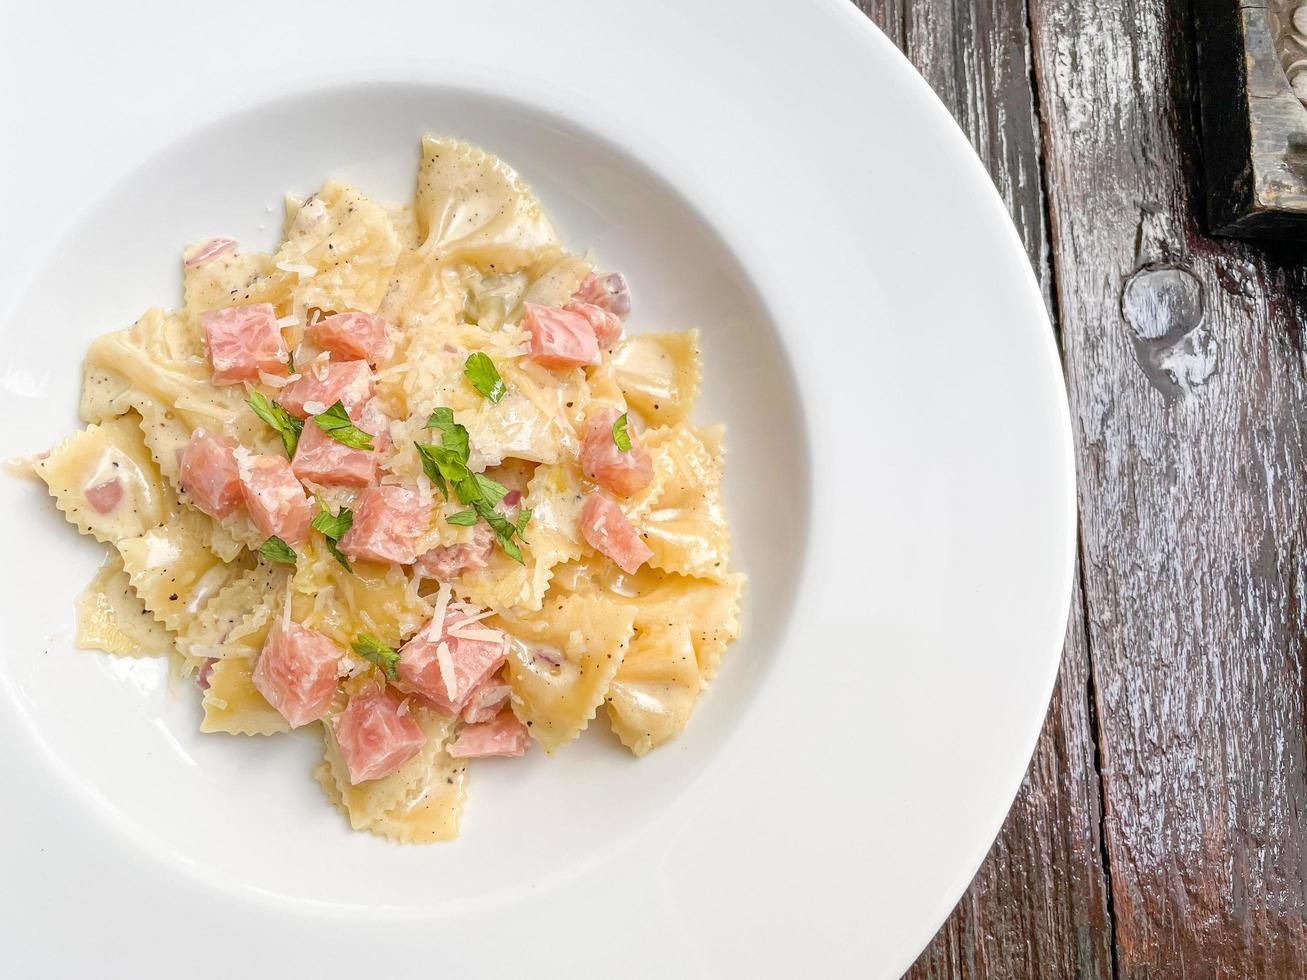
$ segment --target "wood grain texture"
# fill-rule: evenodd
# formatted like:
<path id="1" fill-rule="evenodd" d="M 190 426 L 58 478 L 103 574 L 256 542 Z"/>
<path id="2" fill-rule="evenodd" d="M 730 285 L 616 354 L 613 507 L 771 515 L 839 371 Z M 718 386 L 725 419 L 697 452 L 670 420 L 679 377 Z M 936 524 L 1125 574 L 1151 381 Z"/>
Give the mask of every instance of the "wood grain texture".
<path id="1" fill-rule="evenodd" d="M 1198 148 L 1190 9 L 1182 0 L 1030 0 L 1061 329 L 1078 451 L 1082 563 L 1106 802 L 1105 836 L 1110 865 L 1119 977 L 1301 977 L 1307 974 L 1307 788 L 1304 743 L 1307 541 L 1302 514 L 1307 389 L 1301 340 L 1307 285 L 1301 248 L 1255 246 L 1206 238 L 1196 219 Z"/>
<path id="2" fill-rule="evenodd" d="M 1028 774 L 996 844 L 960 904 L 908 975 L 914 978 L 1106 978 L 1111 976 L 1111 933 L 1099 830 L 1101 812 L 1088 683 L 1089 662 L 1078 584 L 1058 686 Z M 1050 255 L 1041 175 L 1039 126 L 1035 108 L 1024 0 L 897 2 L 865 0 L 860 5 L 918 66 L 967 133 L 1008 206 L 1045 293 L 1051 303 Z"/>

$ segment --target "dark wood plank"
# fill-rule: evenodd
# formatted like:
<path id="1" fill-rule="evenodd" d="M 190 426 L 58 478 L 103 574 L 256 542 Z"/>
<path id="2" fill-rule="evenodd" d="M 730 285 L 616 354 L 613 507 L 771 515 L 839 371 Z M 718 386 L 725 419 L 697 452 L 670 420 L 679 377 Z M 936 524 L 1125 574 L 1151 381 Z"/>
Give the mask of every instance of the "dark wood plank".
<path id="1" fill-rule="evenodd" d="M 908 975 L 915 978 L 1105 978 L 1111 975 L 1110 929 L 1099 830 L 1101 811 L 1092 737 L 1088 655 L 1078 592 L 1057 690 L 1029 772 L 996 845 L 958 907 Z M 908 54 L 960 122 L 993 176 L 1017 226 L 1047 297 L 1052 295 L 1048 239 L 1040 165 L 1040 137 L 1032 89 L 1025 2 L 1018 0 L 900 2 L 865 0 L 859 4 Z"/>
<path id="2" fill-rule="evenodd" d="M 1031 25 L 1044 138 L 1061 330 L 1078 448 L 1082 559 L 1104 784 L 1118 973 L 1121 977 L 1307 977 L 1307 760 L 1304 748 L 1304 644 L 1307 613 L 1307 523 L 1303 522 L 1307 391 L 1301 342 L 1307 287 L 1302 250 L 1206 238 L 1194 213 L 1199 196 L 1191 12 L 1185 0 L 1085 3 L 1081 0 L 1031 0 Z"/>
<path id="3" fill-rule="evenodd" d="M 854 0 L 856 6 L 864 12 L 901 50 L 904 46 L 905 38 L 906 11 L 909 0 Z"/>

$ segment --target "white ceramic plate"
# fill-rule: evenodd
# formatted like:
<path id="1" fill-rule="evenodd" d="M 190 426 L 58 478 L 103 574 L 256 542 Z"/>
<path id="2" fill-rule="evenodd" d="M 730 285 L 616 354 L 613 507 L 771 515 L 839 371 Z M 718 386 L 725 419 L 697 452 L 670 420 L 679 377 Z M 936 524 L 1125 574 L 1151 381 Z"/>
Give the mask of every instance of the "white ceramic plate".
<path id="1" fill-rule="evenodd" d="M 62 523 L 37 484 L 0 481 L 7 556 L 0 605 L 1 934 L 5 960 L 23 976 L 271 976 L 414 968 L 498 976 L 898 974 L 932 935 L 984 857 L 1024 771 L 1051 691 L 1065 623 L 1073 552 L 1072 466 L 1064 394 L 1053 338 L 1023 251 L 987 178 L 948 115 L 895 49 L 844 3 L 689 2 L 322 3 L 305 8 L 249 2 L 164 7 L 126 22 L 115 5 L 9 7 L 0 34 L 6 211 L 0 247 L 0 453 L 30 453 L 73 430 L 81 353 L 91 338 L 177 296 L 179 246 L 214 233 L 264 247 L 274 240 L 280 195 L 338 173 L 385 197 L 408 198 L 420 132 L 459 134 L 501 154 L 531 181 L 570 243 L 627 272 L 637 295 L 635 327 L 701 325 L 709 370 L 700 417 L 730 423 L 729 495 L 741 567 L 751 574 L 746 631 L 681 739 L 635 763 L 598 731 L 559 757 L 477 767 L 459 843 L 407 849 L 348 831 L 309 778 L 314 740 L 198 737 L 194 696 L 169 696 L 163 665 L 73 651 L 71 603 L 102 553 Z"/>

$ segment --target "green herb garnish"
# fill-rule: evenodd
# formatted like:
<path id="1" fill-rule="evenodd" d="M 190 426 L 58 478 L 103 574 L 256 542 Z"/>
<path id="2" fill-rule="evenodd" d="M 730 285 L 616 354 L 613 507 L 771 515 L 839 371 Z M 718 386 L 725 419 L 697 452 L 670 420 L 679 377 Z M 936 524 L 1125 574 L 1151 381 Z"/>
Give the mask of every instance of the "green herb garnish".
<path id="1" fill-rule="evenodd" d="M 475 352 L 467 358 L 464 368 L 464 374 L 473 386 L 494 404 L 502 399 L 506 393 L 506 386 L 490 357 L 482 352 Z"/>
<path id="2" fill-rule="evenodd" d="M 280 435 L 288 457 L 293 457 L 304 422 L 292 415 L 276 402 L 270 400 L 259 391 L 254 391 L 247 403 L 257 416 Z"/>
<path id="3" fill-rule="evenodd" d="M 295 565 L 297 561 L 297 556 L 294 550 L 283 540 L 279 537 L 274 535 L 269 537 L 260 547 L 260 554 L 269 561 L 291 565 Z"/>
<path id="4" fill-rule="evenodd" d="M 372 435 L 355 426 L 345 409 L 342 402 L 339 400 L 325 411 L 312 417 L 313 421 L 323 430 L 335 440 L 353 449 L 373 450 Z"/>
<path id="5" fill-rule="evenodd" d="M 325 505 L 319 501 L 320 512 L 314 516 L 310 523 L 311 527 L 321 532 L 325 537 L 338 541 L 342 535 L 352 527 L 352 511 L 348 508 L 341 508 L 338 514 L 332 515 Z"/>
<path id="6" fill-rule="evenodd" d="M 517 526 L 508 520 L 506 516 L 491 506 L 481 502 L 474 507 L 481 516 L 493 530 L 500 546 L 509 557 L 520 563 L 524 563 L 518 544 L 513 540 L 517 533 Z"/>
<path id="7" fill-rule="evenodd" d="M 480 499 L 484 500 L 491 506 L 498 504 L 508 493 L 507 488 L 481 473 L 473 474 L 479 493 Z M 470 503 L 473 501 L 464 501 Z"/>
<path id="8" fill-rule="evenodd" d="M 311 520 L 310 526 L 323 534 L 327 548 L 334 558 L 348 571 L 352 573 L 352 569 L 346 556 L 339 550 L 338 543 L 340 538 L 352 525 L 352 510 L 342 507 L 337 515 L 332 515 L 323 503 L 319 501 L 320 512 Z"/>
<path id="9" fill-rule="evenodd" d="M 399 652 L 384 644 L 376 636 L 362 631 L 351 645 L 355 653 L 384 670 L 389 679 L 394 680 L 397 675 L 397 668 L 400 658 Z"/>
<path id="10" fill-rule="evenodd" d="M 466 428 L 454 421 L 452 409 L 441 407 L 432 412 L 426 427 L 442 431 L 440 445 L 416 443 L 425 473 L 448 500 L 452 489 L 454 497 L 471 509 L 458 512 L 445 519 L 450 523 L 462 526 L 473 526 L 478 516 L 486 521 L 495 533 L 501 548 L 516 561 L 524 562 L 516 540 L 530 518 L 530 512 L 525 510 L 525 521 L 520 514 L 516 525 L 495 508 L 508 492 L 506 487 L 481 473 L 474 473 L 468 468 L 470 445 Z"/>
<path id="11" fill-rule="evenodd" d="M 615 419 L 612 428 L 612 434 L 613 442 L 621 452 L 627 452 L 631 450 L 632 444 L 630 436 L 627 430 L 628 418 L 627 414 L 623 413 Z"/>

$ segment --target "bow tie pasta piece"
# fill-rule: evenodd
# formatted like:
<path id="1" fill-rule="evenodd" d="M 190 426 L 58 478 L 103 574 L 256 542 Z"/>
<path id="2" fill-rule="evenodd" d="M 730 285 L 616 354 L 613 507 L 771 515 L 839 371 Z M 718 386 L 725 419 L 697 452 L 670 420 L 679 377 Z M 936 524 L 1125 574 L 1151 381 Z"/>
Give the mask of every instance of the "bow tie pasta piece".
<path id="1" fill-rule="evenodd" d="M 513 711 L 550 755 L 579 735 L 594 716 L 620 666 L 633 633 L 634 607 L 609 602 L 597 596 L 572 594 L 549 597 L 541 611 L 527 614 L 505 613 L 486 621 L 513 636 L 507 665 Z"/>
<path id="2" fill-rule="evenodd" d="M 555 565 L 573 560 L 582 554 L 578 525 L 583 492 L 580 475 L 573 464 L 539 465 L 528 483 L 522 504 L 533 512 L 521 545 L 524 563 L 518 564 L 497 548 L 484 567 L 465 572 L 458 587 L 460 592 L 477 605 L 497 609 L 516 608 L 522 611 L 535 611 L 541 608 Z"/>
<path id="3" fill-rule="evenodd" d="M 180 456 L 190 439 L 191 431 L 178 416 L 150 398 L 140 396 L 133 399 L 141 416 L 140 423 L 144 440 L 154 461 L 180 503 L 190 509 L 194 509 L 192 502 L 181 485 Z M 225 561 L 233 561 L 245 548 L 256 550 L 265 538 L 258 530 L 243 510 L 237 510 L 219 522 L 213 522 L 208 526 L 209 535 L 208 546 Z"/>
<path id="4" fill-rule="evenodd" d="M 303 320 L 308 310 L 377 312 L 385 297 L 402 248 L 389 211 L 342 181 L 330 180 L 299 208 L 288 228 L 286 238 L 275 257 L 276 269 L 291 276 L 291 313 Z"/>
<path id="5" fill-rule="evenodd" d="M 235 656 L 257 657 L 279 602 L 284 598 L 285 584 L 291 574 L 287 566 L 259 560 L 255 566 L 239 573 L 207 603 L 177 636 L 177 647 L 182 654 L 197 659 L 220 658 Z"/>
<path id="6" fill-rule="evenodd" d="M 579 470 L 573 462 L 556 465 L 543 465 L 537 468 L 528 484 L 522 505 L 533 511 L 526 535 L 530 548 L 539 559 L 552 565 L 578 559 L 584 550 L 579 530 L 580 515 L 586 490 Z"/>
<path id="7" fill-rule="evenodd" d="M 606 698 L 611 727 L 620 740 L 635 756 L 641 756 L 678 735 L 684 730 L 702 687 L 696 652 L 687 623 L 682 623 L 636 634 L 611 685 Z"/>
<path id="8" fill-rule="evenodd" d="M 685 425 L 647 431 L 643 440 L 652 457 L 654 476 L 649 485 L 621 506 L 653 554 L 648 565 L 658 569 L 694 577 L 720 577 L 726 574 L 730 556 L 729 530 L 721 500 L 722 455 L 718 436 L 712 433 L 704 435 Z M 718 448 L 711 452 L 705 438 Z"/>
<path id="9" fill-rule="evenodd" d="M 140 535 L 176 515 L 175 502 L 145 444 L 138 416 L 130 413 L 90 427 L 74 435 L 33 467 L 35 474 L 45 482 L 60 511 L 82 532 L 104 543 L 115 544 Z"/>
<path id="10" fill-rule="evenodd" d="M 119 379 L 130 388 L 116 399 L 98 398 L 82 407 L 104 412 L 120 402 L 140 410 L 147 404 L 172 414 L 189 431 L 199 427 L 240 441 L 244 446 L 261 451 L 277 451 L 276 439 L 248 408 L 245 387 L 238 385 L 214 386 L 206 359 L 172 355 L 169 334 L 176 329 L 177 317 L 167 317 L 159 310 L 150 310 L 129 329 L 105 334 L 93 343 L 86 358 L 87 377 Z"/>
<path id="11" fill-rule="evenodd" d="M 614 379 L 630 408 L 638 412 L 650 426 L 672 426 L 687 419 L 700 390 L 701 376 L 698 330 L 663 333 L 642 334 L 622 341 L 612 353 L 611 368 Z"/>
<path id="12" fill-rule="evenodd" d="M 294 620 L 322 632 L 347 649 L 360 632 L 367 632 L 394 641 L 411 635 L 431 617 L 431 604 L 419 594 L 419 580 L 409 578 L 397 565 L 366 562 L 352 562 L 352 572 L 347 572 L 314 536 L 301 551 L 300 561 L 291 582 Z"/>
<path id="13" fill-rule="evenodd" d="M 526 184 L 510 166 L 479 148 L 460 141 L 427 136 L 422 139 L 422 161 L 420 165 L 415 208 L 419 226 L 425 237 L 420 251 L 429 258 L 442 262 L 458 259 L 472 263 L 489 272 L 510 273 L 533 264 L 558 246 L 553 228 Z"/>
<path id="14" fill-rule="evenodd" d="M 254 661 L 246 657 L 231 657 L 216 661 L 208 675 L 209 687 L 205 690 L 202 701 L 204 716 L 200 726 L 200 732 L 248 735 L 270 735 L 289 731 L 289 726 L 281 714 L 265 700 L 253 684 Z"/>
<path id="15" fill-rule="evenodd" d="M 332 800 L 348 818 L 352 827 L 402 842 L 451 839 L 457 836 L 465 794 L 464 781 L 466 766 L 452 759 L 445 750 L 451 736 L 455 720 L 426 707 L 412 706 L 413 716 L 428 739 L 420 750 L 391 775 L 352 785 L 329 719 L 324 722 L 325 758 L 314 771 L 314 775 Z"/>
<path id="16" fill-rule="evenodd" d="M 559 252 L 542 259 L 531 271 L 531 282 L 520 302 L 552 307 L 561 307 L 571 299 L 584 279 L 593 269 L 588 259 L 565 252 Z"/>
<path id="17" fill-rule="evenodd" d="M 99 650 L 116 655 L 136 657 L 166 653 L 172 646 L 172 639 L 163 625 L 148 615 L 143 603 L 132 587 L 119 555 L 113 552 L 79 596 L 76 605 L 76 646 L 81 649 Z"/>
<path id="18" fill-rule="evenodd" d="M 232 306 L 269 302 L 276 306 L 285 306 L 289 296 L 289 285 L 296 277 L 277 268 L 275 257 L 267 253 L 228 251 L 201 264 L 184 268 L 183 288 L 184 310 L 198 331 L 199 314 L 211 310 Z"/>
<path id="19" fill-rule="evenodd" d="M 152 529 L 141 536 L 119 542 L 118 546 L 131 583 L 152 614 L 172 632 L 184 629 L 197 618 L 202 608 L 242 571 L 253 564 L 253 558 L 245 556 L 237 562 L 224 563 L 207 545 L 211 523 L 207 517 L 191 511 L 185 511 L 175 520 Z"/>
<path id="20" fill-rule="evenodd" d="M 562 594 L 599 594 L 608 602 L 631 605 L 635 610 L 634 626 L 637 630 L 652 632 L 679 623 L 689 624 L 701 676 L 705 684 L 714 676 L 726 648 L 740 635 L 740 603 L 746 576 L 734 572 L 717 579 L 697 579 L 644 567 L 633 575 L 627 575 L 606 560 L 591 558 L 558 567 L 553 580 L 553 591 Z"/>

